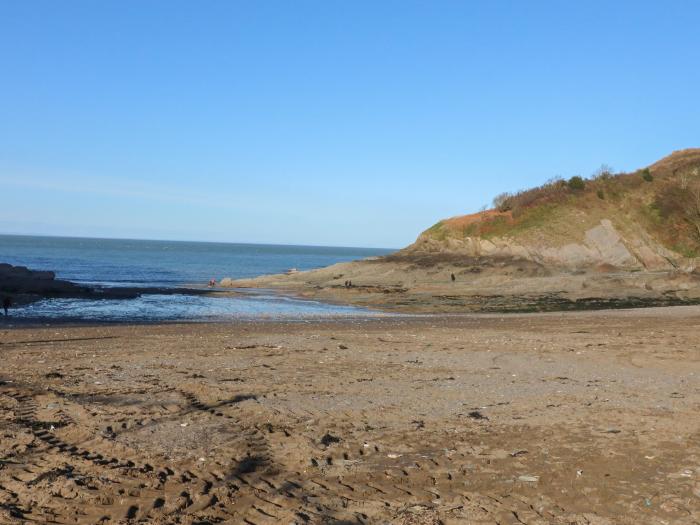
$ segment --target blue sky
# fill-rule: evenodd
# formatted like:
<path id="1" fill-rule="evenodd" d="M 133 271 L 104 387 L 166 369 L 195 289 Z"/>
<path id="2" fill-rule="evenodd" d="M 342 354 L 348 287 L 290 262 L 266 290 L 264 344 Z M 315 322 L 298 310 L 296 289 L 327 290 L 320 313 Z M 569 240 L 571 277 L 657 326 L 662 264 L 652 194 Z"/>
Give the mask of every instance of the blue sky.
<path id="1" fill-rule="evenodd" d="M 499 192 L 524 188 L 556 176 L 589 175 L 605 162 L 618 170 L 633 170 L 680 148 L 700 146 L 700 41 L 697 37 L 700 2 L 588 1 L 301 1 L 64 1 L 0 0 L 0 232 L 119 237 L 387 247 L 401 247 L 440 218 L 477 211 Z"/>

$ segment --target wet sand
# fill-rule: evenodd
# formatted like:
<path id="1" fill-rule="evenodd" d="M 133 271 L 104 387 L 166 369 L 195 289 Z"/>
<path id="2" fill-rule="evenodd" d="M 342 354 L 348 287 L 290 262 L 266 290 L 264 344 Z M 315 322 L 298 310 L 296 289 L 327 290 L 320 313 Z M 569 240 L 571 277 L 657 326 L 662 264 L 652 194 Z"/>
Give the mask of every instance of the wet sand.
<path id="1" fill-rule="evenodd" d="M 264 275 L 251 279 L 223 279 L 220 285 L 240 291 L 246 289 L 270 289 L 295 296 L 334 303 L 409 314 L 468 313 L 526 313 L 649 307 L 686 306 L 700 304 L 700 273 L 684 271 L 627 271 L 605 267 L 574 270 L 547 266 L 527 260 L 489 257 L 472 258 L 453 254 L 394 255 L 336 264 L 325 268 L 288 274 Z"/>
<path id="2" fill-rule="evenodd" d="M 255 523 L 385 523 L 414 524 L 489 523 L 512 524 L 698 523 L 700 519 L 700 307 L 676 307 L 615 311 L 408 318 L 337 322 L 75 326 L 0 326 L 0 523 Z"/>

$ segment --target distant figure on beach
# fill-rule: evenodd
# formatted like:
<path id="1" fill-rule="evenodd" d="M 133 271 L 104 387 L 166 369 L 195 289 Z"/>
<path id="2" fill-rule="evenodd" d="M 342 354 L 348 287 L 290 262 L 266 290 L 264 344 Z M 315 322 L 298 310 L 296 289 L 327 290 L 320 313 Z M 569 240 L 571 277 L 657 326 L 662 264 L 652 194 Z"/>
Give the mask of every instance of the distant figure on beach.
<path id="1" fill-rule="evenodd" d="M 216 280 L 213 278 L 209 280 L 208 286 L 210 287 L 214 287 L 216 284 Z"/>
<path id="2" fill-rule="evenodd" d="M 3 302 L 4 315 L 7 316 L 9 315 L 9 309 L 12 305 L 12 302 L 10 297 L 4 297 Z"/>
<path id="3" fill-rule="evenodd" d="M 455 275 L 453 274 L 455 273 L 451 273 L 451 279 L 453 283 L 456 279 Z"/>

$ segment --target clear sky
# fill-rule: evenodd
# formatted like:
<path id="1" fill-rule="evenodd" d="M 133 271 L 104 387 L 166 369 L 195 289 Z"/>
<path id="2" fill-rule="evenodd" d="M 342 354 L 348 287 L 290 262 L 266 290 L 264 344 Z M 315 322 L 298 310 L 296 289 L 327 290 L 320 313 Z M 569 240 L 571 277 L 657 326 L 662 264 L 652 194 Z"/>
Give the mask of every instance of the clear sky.
<path id="1" fill-rule="evenodd" d="M 0 0 L 0 232 L 119 237 L 387 247 L 401 247 L 440 218 L 477 211 L 499 192 L 524 188 L 557 176 L 590 175 L 603 163 L 628 171 L 650 163 L 676 149 L 700 146 L 700 1 L 368 1 L 352 0 L 282 1 Z"/>

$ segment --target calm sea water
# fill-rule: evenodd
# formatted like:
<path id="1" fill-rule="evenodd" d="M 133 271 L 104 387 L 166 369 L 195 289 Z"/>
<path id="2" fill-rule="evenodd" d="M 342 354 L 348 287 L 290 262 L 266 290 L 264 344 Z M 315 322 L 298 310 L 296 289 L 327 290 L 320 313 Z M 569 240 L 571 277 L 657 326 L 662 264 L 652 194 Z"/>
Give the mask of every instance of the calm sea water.
<path id="1" fill-rule="evenodd" d="M 36 269 L 55 271 L 58 278 L 86 284 L 110 286 L 156 286 L 160 287 L 203 286 L 212 278 L 219 280 L 224 277 L 240 278 L 283 272 L 290 268 L 305 270 L 388 253 L 392 250 L 352 248 L 186 242 L 17 236 L 0 235 L 0 261 Z M 203 320 L 250 317 L 255 318 L 299 318 L 327 316 L 369 315 L 365 310 L 294 299 L 262 292 L 248 298 L 221 298 L 180 295 L 145 295 L 138 299 L 97 301 L 70 299 L 52 299 L 15 309 L 14 315 L 27 318 L 52 317 L 99 320 Z"/>

